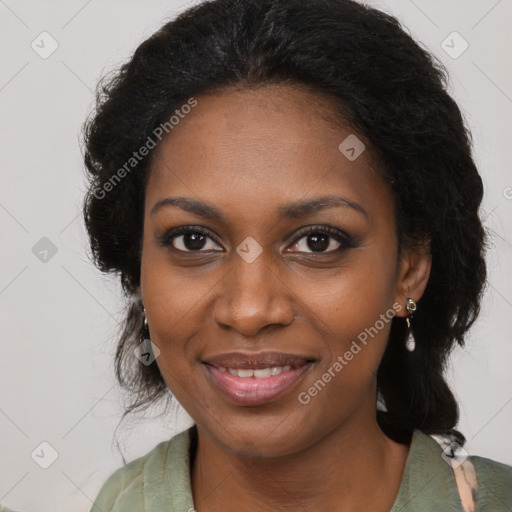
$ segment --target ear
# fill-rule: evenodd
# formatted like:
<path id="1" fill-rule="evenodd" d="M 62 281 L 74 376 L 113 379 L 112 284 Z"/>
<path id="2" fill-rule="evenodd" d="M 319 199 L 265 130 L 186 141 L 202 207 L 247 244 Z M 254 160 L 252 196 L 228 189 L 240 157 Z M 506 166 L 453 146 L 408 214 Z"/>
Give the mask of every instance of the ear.
<path id="1" fill-rule="evenodd" d="M 412 248 L 402 248 L 397 277 L 395 301 L 403 307 L 396 312 L 396 316 L 405 317 L 407 313 L 405 306 L 407 298 L 412 298 L 416 303 L 420 300 L 425 290 L 430 276 L 431 262 L 430 245 L 427 243 L 421 246 Z"/>

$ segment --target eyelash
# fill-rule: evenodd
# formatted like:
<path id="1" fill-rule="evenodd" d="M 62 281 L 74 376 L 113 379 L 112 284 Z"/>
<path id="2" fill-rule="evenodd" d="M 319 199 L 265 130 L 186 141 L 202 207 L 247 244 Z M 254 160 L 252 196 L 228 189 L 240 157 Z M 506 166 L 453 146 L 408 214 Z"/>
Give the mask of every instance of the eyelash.
<path id="1" fill-rule="evenodd" d="M 336 249 L 328 251 L 320 251 L 318 252 L 312 251 L 305 254 L 328 254 L 337 253 L 350 248 L 356 247 L 355 240 L 344 232 L 330 226 L 308 226 L 299 232 L 294 240 L 291 244 L 292 246 L 299 242 L 304 237 L 310 234 L 315 234 L 319 233 L 328 235 L 333 238 L 342 245 Z M 173 247 L 172 243 L 175 237 L 190 233 L 197 233 L 205 236 L 213 240 L 216 244 L 221 245 L 211 234 L 207 229 L 197 226 L 182 226 L 168 231 L 162 235 L 157 237 L 159 244 L 165 247 L 171 247 L 178 252 L 187 253 L 194 253 L 209 252 L 203 250 L 191 251 L 193 250 L 184 251 Z"/>

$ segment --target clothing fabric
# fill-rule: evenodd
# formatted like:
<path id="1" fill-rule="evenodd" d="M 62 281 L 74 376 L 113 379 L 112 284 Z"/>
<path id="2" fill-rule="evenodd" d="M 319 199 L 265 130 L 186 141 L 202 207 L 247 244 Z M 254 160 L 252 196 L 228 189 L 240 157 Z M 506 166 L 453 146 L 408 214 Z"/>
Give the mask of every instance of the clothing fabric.
<path id="1" fill-rule="evenodd" d="M 147 454 L 129 463 L 112 474 L 101 489 L 90 512 L 191 512 L 195 511 L 192 496 L 190 474 L 190 461 L 191 435 L 193 426 L 170 439 L 160 443 Z M 463 512 L 463 508 L 452 468 L 443 457 L 443 449 L 436 440 L 418 430 L 414 430 L 398 493 L 390 512 Z M 512 512 L 512 467 L 480 456 L 469 456 L 477 478 L 477 489 L 475 495 L 475 512 Z"/>

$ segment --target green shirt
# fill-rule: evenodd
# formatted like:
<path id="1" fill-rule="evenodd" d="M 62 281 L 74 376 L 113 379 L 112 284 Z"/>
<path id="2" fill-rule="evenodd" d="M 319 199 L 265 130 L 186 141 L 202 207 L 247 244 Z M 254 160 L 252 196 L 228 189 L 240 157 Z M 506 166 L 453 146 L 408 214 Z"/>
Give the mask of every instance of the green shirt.
<path id="1" fill-rule="evenodd" d="M 102 487 L 90 512 L 192 512 L 194 508 L 191 489 L 189 448 L 190 444 L 190 428 L 166 441 L 162 442 L 145 455 L 127 464 L 113 473 Z M 442 458 L 442 450 L 436 440 L 416 429 L 413 434 L 410 448 L 398 493 L 390 512 L 460 512 L 462 507 L 451 466 Z M 512 467 L 486 458 L 469 456 L 475 467 L 478 484 L 478 491 L 475 512 L 512 512 Z"/>

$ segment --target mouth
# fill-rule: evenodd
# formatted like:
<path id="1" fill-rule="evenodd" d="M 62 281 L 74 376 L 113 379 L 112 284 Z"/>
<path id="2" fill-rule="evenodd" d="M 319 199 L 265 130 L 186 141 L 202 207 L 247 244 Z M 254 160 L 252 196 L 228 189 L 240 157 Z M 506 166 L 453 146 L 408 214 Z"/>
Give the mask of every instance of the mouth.
<path id="1" fill-rule="evenodd" d="M 300 382 L 313 366 L 315 359 L 292 354 L 272 352 L 264 352 L 257 354 L 235 353 L 222 354 L 208 358 L 202 362 L 210 382 L 217 391 L 238 405 L 259 405 L 275 400 L 291 391 Z"/>

